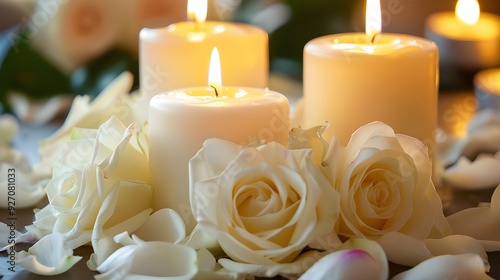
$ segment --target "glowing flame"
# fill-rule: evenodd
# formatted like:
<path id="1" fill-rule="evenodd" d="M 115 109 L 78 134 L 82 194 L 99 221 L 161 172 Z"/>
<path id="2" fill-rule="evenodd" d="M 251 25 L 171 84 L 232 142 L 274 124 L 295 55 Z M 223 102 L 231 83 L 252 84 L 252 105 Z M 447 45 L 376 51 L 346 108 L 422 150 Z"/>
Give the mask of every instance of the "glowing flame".
<path id="1" fill-rule="evenodd" d="M 381 33 L 382 26 L 381 21 L 381 11 L 380 0 L 367 0 L 366 13 L 366 24 L 365 31 L 369 39 L 372 40 L 377 34 Z"/>
<path id="2" fill-rule="evenodd" d="M 212 51 L 210 61 L 210 65 L 209 69 L 208 80 L 209 86 L 214 88 L 215 91 L 216 89 L 216 94 L 220 93 L 222 89 L 221 65 L 220 60 L 220 56 L 217 47 L 215 47 Z"/>
<path id="3" fill-rule="evenodd" d="M 479 4 L 477 0 L 458 0 L 455 11 L 456 17 L 460 20 L 469 25 L 473 25 L 478 21 L 480 14 L 480 9 Z"/>
<path id="4" fill-rule="evenodd" d="M 202 23 L 206 21 L 207 14 L 208 8 L 208 4 L 207 0 L 188 0 L 187 10 L 188 16 L 189 18 L 193 20 L 197 23 Z"/>

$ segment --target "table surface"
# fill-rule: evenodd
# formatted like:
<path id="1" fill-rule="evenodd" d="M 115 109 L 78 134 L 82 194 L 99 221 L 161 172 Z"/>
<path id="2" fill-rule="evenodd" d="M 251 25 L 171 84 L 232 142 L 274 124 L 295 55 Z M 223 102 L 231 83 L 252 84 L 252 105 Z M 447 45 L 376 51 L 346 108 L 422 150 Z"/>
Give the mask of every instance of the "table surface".
<path id="1" fill-rule="evenodd" d="M 468 120 L 475 112 L 473 92 L 454 92 L 452 93 L 441 93 L 439 97 L 439 126 L 445 130 L 449 135 L 463 135 Z M 86 262 L 93 250 L 89 245 L 75 249 L 74 255 L 84 256 L 82 260 L 66 273 L 48 278 L 30 273 L 17 266 L 15 273 L 8 271 L 6 263 L 7 259 L 5 251 L 0 254 L 0 274 L 4 274 L 2 280 L 13 279 L 19 280 L 24 279 L 38 280 L 45 279 L 63 280 L 79 279 L 77 280 L 93 279 L 94 273 L 87 268 Z M 451 214 L 463 209 L 476 206 L 480 202 L 489 202 L 494 189 L 481 191 L 460 191 L 452 189 L 446 186 L 441 186 L 438 190 L 443 202 L 443 208 L 446 215 Z M 36 162 L 36 145 L 32 144 L 34 139 L 41 139 L 49 135 L 56 127 L 49 126 L 42 128 L 23 128 L 15 140 L 15 147 L 31 155 L 31 160 Z M 33 209 L 18 209 L 16 213 L 18 230 L 24 229 L 24 226 L 32 223 L 33 217 Z M 500 252 L 493 252 L 488 254 L 491 267 L 489 275 L 496 279 L 500 279 Z M 391 276 L 409 268 L 397 265 L 390 263 L 390 272 Z M 458 116 L 453 118 L 453 122 L 446 122 L 442 116 L 451 112 Z M 0 221 L 6 222 L 6 209 L 0 209 Z M 30 244 L 17 244 L 17 250 L 27 250 Z M 37 209 L 42 207 L 47 203 L 46 199 L 37 205 Z"/>

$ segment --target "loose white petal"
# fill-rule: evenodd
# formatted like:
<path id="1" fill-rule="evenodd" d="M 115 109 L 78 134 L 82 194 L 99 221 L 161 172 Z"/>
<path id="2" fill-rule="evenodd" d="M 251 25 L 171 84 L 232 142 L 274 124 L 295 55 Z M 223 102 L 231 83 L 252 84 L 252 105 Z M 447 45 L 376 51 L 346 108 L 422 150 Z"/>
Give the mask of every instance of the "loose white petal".
<path id="1" fill-rule="evenodd" d="M 137 245 L 132 245 L 124 247 L 118 250 L 113 254 L 101 265 L 96 269 L 102 274 L 94 277 L 99 280 L 105 279 L 107 280 L 130 279 L 173 279 L 177 280 L 188 279 L 192 279 L 198 272 L 197 259 L 197 255 L 195 250 L 189 247 L 181 245 L 176 245 L 163 242 L 148 242 Z"/>
<path id="2" fill-rule="evenodd" d="M 488 257 L 486 252 L 479 241 L 471 237 L 463 235 L 450 235 L 440 239 L 429 239 L 423 240 L 429 250 L 434 256 L 445 255 L 457 255 L 461 254 L 472 253 L 477 255 L 481 257 L 484 263 L 485 267 L 485 271 L 489 271 Z"/>
<path id="3" fill-rule="evenodd" d="M 490 207 L 485 206 L 466 209 L 447 217 L 447 219 L 453 230 L 457 234 L 467 235 L 479 240 L 500 242 L 500 235 L 498 234 L 500 231 L 500 186 L 498 186 L 494 192 L 491 199 Z"/>
<path id="4" fill-rule="evenodd" d="M 477 280 L 492 279 L 485 273 L 482 259 L 478 255 L 472 254 L 462 254 L 460 255 L 446 255 L 435 257 L 423 262 L 410 270 L 406 271 L 395 276 L 392 280 L 409 280 L 432 279 L 473 279 Z"/>
<path id="5" fill-rule="evenodd" d="M 298 280 L 317 280 L 336 279 L 340 280 L 375 279 L 385 280 L 388 276 L 383 274 L 383 268 L 379 264 L 368 252 L 358 249 L 353 249 L 349 250 L 343 250 L 332 253 L 324 257 L 317 262 L 303 275 Z"/>
<path id="6" fill-rule="evenodd" d="M 497 158 L 491 155 L 484 154 L 472 162 L 468 159 L 462 156 L 457 163 L 444 172 L 443 179 L 450 184 L 450 186 L 461 189 L 470 190 L 477 190 L 491 188 L 500 184 L 500 165 L 500 158 Z"/>
<path id="7" fill-rule="evenodd" d="M 75 264 L 83 257 L 77 256 L 73 256 L 73 250 L 67 247 L 66 242 L 63 235 L 57 233 L 53 233 L 43 238 L 33 245 L 28 251 L 29 252 L 22 251 L 17 254 L 17 264 L 30 272 L 42 275 L 55 275 L 63 273 L 70 269 Z"/>

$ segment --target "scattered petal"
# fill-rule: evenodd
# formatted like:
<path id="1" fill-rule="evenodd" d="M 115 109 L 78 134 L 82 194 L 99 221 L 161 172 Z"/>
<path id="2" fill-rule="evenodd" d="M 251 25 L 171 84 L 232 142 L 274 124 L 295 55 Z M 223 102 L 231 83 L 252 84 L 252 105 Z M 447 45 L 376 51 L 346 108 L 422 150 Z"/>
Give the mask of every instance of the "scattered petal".
<path id="1" fill-rule="evenodd" d="M 98 280 L 103 280 L 140 279 L 149 279 L 173 279 L 177 280 L 188 279 L 193 279 L 198 272 L 197 259 L 196 251 L 190 247 L 154 241 L 135 245 L 126 246 L 121 248 L 114 253 L 101 265 L 96 269 L 103 274 L 94 276 Z"/>
<path id="2" fill-rule="evenodd" d="M 477 159 L 472 162 L 465 157 L 461 157 L 458 162 L 446 170 L 443 175 L 443 179 L 453 187 L 468 190 L 477 190 L 489 188 L 492 188 L 500 184 L 500 165 L 500 152 L 498 152 L 499 157 L 487 154 L 480 155 Z"/>
<path id="3" fill-rule="evenodd" d="M 432 258 L 423 262 L 410 270 L 406 271 L 395 276 L 392 280 L 406 280 L 435 279 L 473 279 L 477 280 L 488 279 L 492 279 L 485 273 L 482 259 L 478 255 L 472 254 L 463 254 L 459 255 L 444 255 Z"/>
<path id="4" fill-rule="evenodd" d="M 333 279 L 379 279 L 383 280 L 387 279 L 389 271 L 388 268 L 388 263 L 383 250 L 376 242 L 365 239 L 351 239 L 342 246 L 340 250 L 329 254 L 318 261 L 298 279 L 300 280 Z"/>
<path id="5" fill-rule="evenodd" d="M 440 239 L 427 239 L 423 241 L 429 250 L 434 256 L 445 255 L 455 255 L 471 253 L 480 256 L 482 259 L 485 267 L 485 271 L 489 271 L 489 267 L 488 256 L 486 252 L 479 241 L 471 237 L 463 235 L 450 235 Z"/>
<path id="6" fill-rule="evenodd" d="M 484 206 L 466 209 L 451 215 L 447 217 L 447 219 L 452 228 L 455 233 L 470 236 L 481 241 L 491 241 L 500 242 L 500 235 L 498 234 L 500 231 L 500 184 L 495 190 L 492 196 L 490 206 Z M 493 249 L 497 246 L 490 242 L 493 246 L 493 248 L 484 248 L 488 250 Z"/>
<path id="7" fill-rule="evenodd" d="M 27 252 L 23 251 L 17 253 L 17 264 L 24 268 L 26 270 L 39 275 L 57 275 L 66 272 L 83 257 L 77 256 L 73 256 L 73 250 L 68 247 L 62 234 L 54 233 L 43 238 L 33 245 Z"/>

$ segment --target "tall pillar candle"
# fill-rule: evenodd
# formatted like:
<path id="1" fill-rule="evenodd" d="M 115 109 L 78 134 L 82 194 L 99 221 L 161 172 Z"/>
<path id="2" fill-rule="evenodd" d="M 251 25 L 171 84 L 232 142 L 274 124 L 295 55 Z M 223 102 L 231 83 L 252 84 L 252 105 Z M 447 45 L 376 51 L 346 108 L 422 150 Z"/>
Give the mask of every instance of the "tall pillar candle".
<path id="1" fill-rule="evenodd" d="M 180 88 L 206 86 L 206 68 L 198 65 L 208 65 L 211 51 L 216 46 L 223 55 L 221 62 L 224 79 L 226 85 L 249 87 L 264 88 L 268 86 L 268 34 L 264 31 L 257 27 L 245 24 L 213 21 L 204 22 L 203 15 L 200 20 L 197 16 L 194 21 L 189 21 L 173 24 L 163 28 L 141 30 L 139 37 L 139 52 L 140 84 L 141 90 L 149 100 L 156 94 Z"/>

